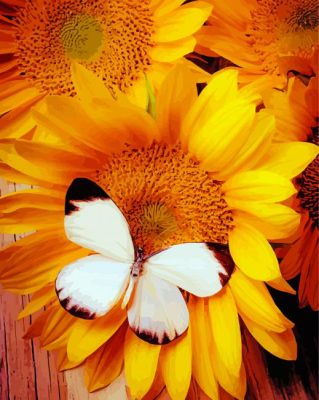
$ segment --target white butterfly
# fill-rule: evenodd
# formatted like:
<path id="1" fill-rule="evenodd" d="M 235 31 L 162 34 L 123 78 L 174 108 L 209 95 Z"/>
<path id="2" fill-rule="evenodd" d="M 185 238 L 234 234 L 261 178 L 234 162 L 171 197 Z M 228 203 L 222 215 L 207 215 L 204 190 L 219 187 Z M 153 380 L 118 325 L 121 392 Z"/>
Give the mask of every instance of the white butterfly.
<path id="1" fill-rule="evenodd" d="M 61 305 L 70 313 L 80 318 L 91 319 L 105 315 L 122 299 L 122 307 L 127 307 L 129 325 L 138 336 L 149 343 L 160 344 L 169 343 L 187 330 L 189 322 L 188 310 L 180 288 L 200 297 L 212 296 L 219 291 L 228 280 L 233 268 L 232 264 L 225 258 L 225 254 L 214 245 L 209 243 L 186 243 L 174 245 L 162 251 L 149 255 L 145 255 L 142 248 L 135 248 L 126 219 L 111 198 L 94 182 L 85 178 L 77 178 L 71 184 L 66 194 L 65 213 L 65 231 L 68 238 L 73 242 L 97 253 L 78 260 L 66 266 L 59 274 L 56 280 L 56 289 Z"/>

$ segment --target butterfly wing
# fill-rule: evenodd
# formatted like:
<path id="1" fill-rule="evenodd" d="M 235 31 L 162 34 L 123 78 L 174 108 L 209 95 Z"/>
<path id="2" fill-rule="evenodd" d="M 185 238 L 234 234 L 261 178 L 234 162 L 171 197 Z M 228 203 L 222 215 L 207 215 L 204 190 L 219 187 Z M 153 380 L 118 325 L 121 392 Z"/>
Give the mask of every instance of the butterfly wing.
<path id="1" fill-rule="evenodd" d="M 93 319 L 107 313 L 119 300 L 128 286 L 130 274 L 130 264 L 119 262 L 105 257 L 101 255 L 95 254 L 80 259 L 68 265 L 61 270 L 56 280 L 56 290 L 60 303 L 68 312 L 77 317 L 88 319 Z"/>
<path id="2" fill-rule="evenodd" d="M 131 328 L 141 339 L 153 344 L 165 344 L 170 342 L 175 339 L 188 329 L 189 317 L 187 306 L 184 299 L 179 289 L 174 285 L 159 278 L 145 270 L 138 279 L 132 301 L 128 309 L 128 321 Z"/>
<path id="3" fill-rule="evenodd" d="M 72 183 L 67 191 L 65 203 L 65 233 L 69 240 L 83 247 L 88 248 L 107 257 L 114 259 L 133 263 L 135 254 L 132 240 L 128 224 L 124 216 L 116 205 L 103 189 L 91 180 L 84 178 L 77 178 Z"/>
<path id="4" fill-rule="evenodd" d="M 172 246 L 150 257 L 145 264 L 145 268 L 151 273 L 199 297 L 204 297 L 211 296 L 221 290 L 228 280 L 234 267 L 232 260 L 226 255 L 224 247 L 210 243 L 185 243 Z"/>

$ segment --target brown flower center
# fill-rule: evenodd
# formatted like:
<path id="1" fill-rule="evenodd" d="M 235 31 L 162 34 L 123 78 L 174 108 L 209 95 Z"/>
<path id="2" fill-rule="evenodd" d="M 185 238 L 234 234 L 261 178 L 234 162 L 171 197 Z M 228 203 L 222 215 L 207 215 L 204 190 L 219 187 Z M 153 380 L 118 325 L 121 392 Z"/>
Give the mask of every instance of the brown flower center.
<path id="1" fill-rule="evenodd" d="M 317 156 L 301 175 L 301 177 L 297 180 L 300 187 L 298 194 L 300 201 L 301 206 L 308 212 L 314 226 L 318 227 L 319 219 L 319 156 Z M 319 146 L 319 138 L 318 127 L 313 128 L 313 134 L 310 141 Z"/>
<path id="2" fill-rule="evenodd" d="M 221 188 L 222 182 L 212 180 L 208 173 L 199 168 L 199 164 L 183 152 L 179 146 L 168 146 L 156 144 L 138 150 L 128 146 L 127 150 L 120 154 L 115 156 L 100 170 L 96 174 L 94 178 L 107 192 L 113 199 L 123 212 L 127 219 L 136 245 L 143 248 L 147 254 L 173 244 L 185 242 L 214 242 L 227 245 L 228 239 L 228 233 L 233 227 L 232 214 L 224 200 Z"/>
<path id="3" fill-rule="evenodd" d="M 297 56 L 309 58 L 313 55 L 314 47 L 318 42 L 318 25 L 319 21 L 317 0 L 258 0 L 256 8 L 251 12 L 252 20 L 246 35 L 249 44 L 253 47 L 259 58 L 264 71 L 273 74 L 279 74 L 278 58 L 282 56 Z"/>

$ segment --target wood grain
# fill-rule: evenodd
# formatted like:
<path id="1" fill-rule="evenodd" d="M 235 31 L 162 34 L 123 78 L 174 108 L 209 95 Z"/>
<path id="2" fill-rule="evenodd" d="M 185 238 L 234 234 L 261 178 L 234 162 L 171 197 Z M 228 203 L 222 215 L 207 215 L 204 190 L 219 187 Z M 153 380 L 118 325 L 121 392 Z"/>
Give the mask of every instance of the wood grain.
<path id="1" fill-rule="evenodd" d="M 88 395 L 84 386 L 82 367 L 63 373 L 57 372 L 53 355 L 39 348 L 38 340 L 24 340 L 22 336 L 34 317 L 26 318 L 20 322 L 16 320 L 17 315 L 29 300 L 29 296 L 19 296 L 5 292 L 0 289 L 0 400 L 127 400 L 125 381 L 122 374 L 110 387 Z M 248 379 L 248 388 L 246 400 L 317 400 L 317 335 L 315 314 L 308 310 L 299 310 L 298 305 L 289 299 L 290 303 L 286 307 L 287 301 L 284 297 L 278 300 L 281 308 L 287 308 L 288 317 L 296 320 L 297 327 L 296 331 L 299 342 L 299 354 L 297 362 L 290 363 L 279 360 L 263 351 L 247 331 L 243 330 L 243 350 Z M 0 181 L 0 195 L 25 187 Z M 13 235 L 0 235 L 0 248 L 20 238 Z M 163 391 L 157 399 L 162 400 L 170 399 Z M 199 394 L 195 396 L 199 399 L 207 399 L 207 397 Z"/>

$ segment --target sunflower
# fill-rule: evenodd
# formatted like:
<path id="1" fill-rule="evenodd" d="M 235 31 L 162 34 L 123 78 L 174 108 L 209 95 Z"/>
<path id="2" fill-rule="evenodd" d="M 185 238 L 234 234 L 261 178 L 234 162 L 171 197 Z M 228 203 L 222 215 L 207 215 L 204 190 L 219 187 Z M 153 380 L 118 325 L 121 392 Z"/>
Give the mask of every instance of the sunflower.
<path id="1" fill-rule="evenodd" d="M 318 4 L 316 0 L 224 0 L 210 0 L 214 7 L 214 11 L 209 19 L 208 24 L 202 28 L 197 37 L 200 47 L 206 48 L 231 61 L 242 68 L 241 75 L 242 80 L 250 81 L 257 76 L 267 74 L 277 86 L 285 86 L 287 71 L 292 70 L 308 75 L 313 75 L 312 61 L 315 51 L 318 47 Z"/>
<path id="2" fill-rule="evenodd" d="M 1 251 L 0 281 L 6 289 L 18 293 L 34 293 L 31 301 L 21 313 L 20 319 L 47 305 L 46 309 L 31 326 L 25 337 L 39 336 L 41 345 L 49 350 L 57 350 L 60 369 L 65 369 L 84 364 L 86 385 L 90 391 L 106 386 L 124 369 L 127 383 L 133 398 L 139 399 L 165 384 L 171 399 L 185 399 L 192 377 L 210 398 L 218 399 L 220 387 L 238 399 L 243 399 L 246 391 L 246 380 L 242 354 L 239 317 L 259 343 L 270 352 L 283 359 L 296 359 L 296 343 L 292 331 L 293 323 L 284 317 L 273 301 L 264 282 L 278 289 L 291 292 L 291 288 L 282 278 L 276 256 L 268 240 L 287 238 L 298 228 L 299 214 L 281 203 L 296 192 L 290 179 L 304 169 L 309 162 L 309 143 L 298 143 L 298 160 L 287 158 L 285 150 L 294 144 L 281 144 L 282 152 L 274 165 L 269 158 L 262 162 L 271 145 L 274 132 L 274 117 L 264 110 L 255 112 L 260 100 L 253 84 L 239 90 L 237 71 L 227 70 L 216 73 L 198 97 L 190 72 L 179 65 L 166 78 L 157 96 L 155 119 L 142 109 L 129 103 L 125 98 L 113 99 L 94 74 L 79 65 L 73 72 L 73 81 L 78 97 L 48 96 L 45 102 L 45 111 L 35 109 L 34 116 L 40 129 L 47 131 L 47 142 L 23 139 L 5 139 L 0 142 L 1 175 L 11 181 L 33 184 L 38 188 L 3 196 L 0 201 L 2 230 L 7 233 L 37 231 Z M 126 313 L 118 304 L 105 316 L 92 320 L 79 319 L 67 313 L 58 303 L 54 282 L 60 270 L 67 264 L 89 254 L 90 250 L 77 246 L 66 239 L 63 228 L 65 195 L 70 182 L 79 176 L 93 180 L 109 194 L 124 214 L 129 224 L 134 242 L 148 253 L 176 243 L 210 241 L 225 247 L 225 261 L 234 268 L 230 280 L 218 294 L 209 298 L 187 296 L 190 321 L 186 334 L 163 346 L 151 344 L 139 338 L 128 327 Z"/>
<path id="3" fill-rule="evenodd" d="M 211 5 L 198 0 L 184 6 L 182 1 L 156 0 L 93 0 L 87 1 L 67 0 L 44 0 L 7 0 L 2 3 L 0 19 L 0 114 L 7 113 L 0 123 L 1 137 L 22 137 L 35 127 L 30 114 L 30 108 L 48 94 L 75 96 L 75 90 L 71 79 L 70 68 L 72 61 L 79 62 L 101 78 L 106 86 L 115 95 L 118 90 L 124 92 L 134 101 L 144 106 L 147 100 L 144 74 L 146 73 L 155 90 L 167 72 L 177 60 L 193 50 L 196 43 L 194 34 L 206 20 L 211 10 Z"/>
<path id="4" fill-rule="evenodd" d="M 318 189 L 319 185 L 319 156 L 317 156 L 297 178 L 295 182 L 298 192 L 293 204 L 294 208 L 303 215 L 297 239 L 287 252 L 287 248 L 280 251 L 280 255 L 284 257 L 280 267 L 286 279 L 291 279 L 301 273 L 298 293 L 300 306 L 304 307 L 308 304 L 315 310 L 319 309 L 318 298 L 318 272 L 319 209 L 318 211 L 319 197 Z M 265 99 L 266 106 L 272 109 L 277 121 L 277 140 L 282 142 L 295 141 L 304 141 L 312 143 L 318 147 L 319 143 L 318 128 L 318 78 L 311 78 L 307 86 L 298 78 L 289 80 L 288 92 L 271 91 Z M 291 152 L 291 157 L 295 156 Z"/>

